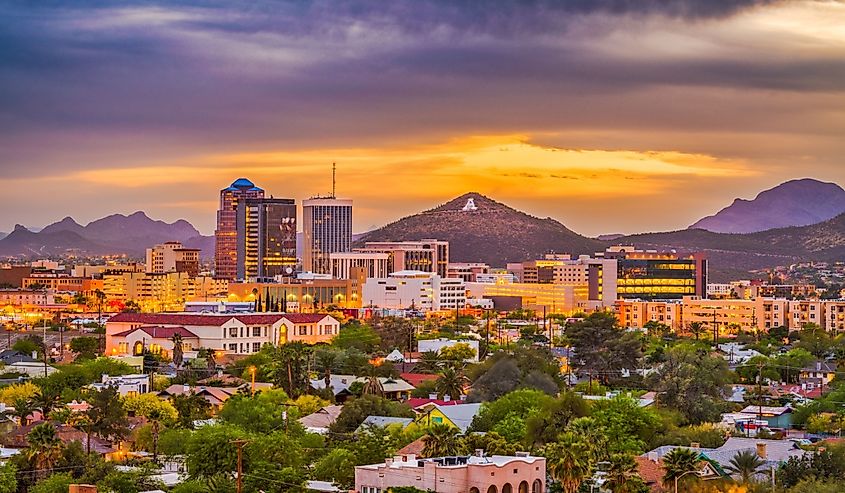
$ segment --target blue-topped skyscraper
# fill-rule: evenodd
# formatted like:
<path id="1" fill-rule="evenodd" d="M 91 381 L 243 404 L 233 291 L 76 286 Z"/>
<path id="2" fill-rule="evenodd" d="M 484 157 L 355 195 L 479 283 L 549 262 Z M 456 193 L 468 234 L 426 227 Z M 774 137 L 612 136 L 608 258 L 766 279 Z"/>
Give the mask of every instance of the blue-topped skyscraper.
<path id="1" fill-rule="evenodd" d="M 239 178 L 228 187 L 220 191 L 220 204 L 217 216 L 217 227 L 215 233 L 215 277 L 232 280 L 236 279 L 238 259 L 237 210 L 239 202 L 248 199 L 260 199 L 264 197 L 264 190 L 255 186 L 251 181 L 245 178 Z"/>

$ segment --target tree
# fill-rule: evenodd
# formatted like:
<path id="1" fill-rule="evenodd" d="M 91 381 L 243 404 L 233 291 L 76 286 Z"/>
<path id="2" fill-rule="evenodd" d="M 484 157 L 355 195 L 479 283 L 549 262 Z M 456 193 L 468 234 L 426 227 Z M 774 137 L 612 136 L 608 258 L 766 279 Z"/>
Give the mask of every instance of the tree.
<path id="1" fill-rule="evenodd" d="M 694 475 L 689 473 L 698 470 L 701 459 L 700 453 L 688 448 L 675 448 L 664 456 L 664 467 L 665 471 L 663 479 L 663 483 L 668 487 L 673 487 L 676 479 L 680 481 Z"/>
<path id="2" fill-rule="evenodd" d="M 586 478 L 590 475 L 593 466 L 591 446 L 584 442 L 574 432 L 564 432 L 559 437 L 558 441 L 548 445 L 545 450 L 545 455 L 547 459 L 547 466 L 550 476 L 559 482 L 564 493 L 576 493 Z"/>
<path id="3" fill-rule="evenodd" d="M 334 448 L 327 454 L 317 461 L 314 467 L 314 478 L 325 481 L 329 481 L 346 491 L 351 490 L 354 486 L 354 468 L 357 464 L 355 455 L 352 451 L 342 448 Z"/>
<path id="4" fill-rule="evenodd" d="M 0 493 L 16 493 L 18 484 L 17 477 L 17 468 L 11 463 L 8 462 L 0 466 Z"/>
<path id="5" fill-rule="evenodd" d="M 26 453 L 29 460 L 33 461 L 37 471 L 36 477 L 44 478 L 49 475 L 52 469 L 61 456 L 63 448 L 63 444 L 56 434 L 55 429 L 52 424 L 47 423 L 43 423 L 34 427 L 27 435 L 27 441 L 29 445 Z"/>
<path id="6" fill-rule="evenodd" d="M 523 424 L 523 436 L 525 432 L 525 420 L 531 416 L 537 414 L 539 410 L 551 404 L 555 400 L 551 396 L 539 391 L 531 389 L 520 389 L 507 394 L 495 401 L 483 403 L 478 413 L 472 421 L 472 431 L 492 431 L 500 423 L 514 417 L 520 419 Z"/>
<path id="7" fill-rule="evenodd" d="M 94 359 L 96 358 L 99 345 L 97 338 L 88 336 L 78 337 L 71 340 L 70 345 L 70 350 L 77 354 L 77 360 Z"/>
<path id="8" fill-rule="evenodd" d="M 20 426 L 26 426 L 28 423 L 28 419 L 31 414 L 38 409 L 35 405 L 32 398 L 28 398 L 17 397 L 13 403 L 13 409 L 11 410 L 7 408 L 5 413 L 16 417 L 19 419 Z"/>
<path id="9" fill-rule="evenodd" d="M 610 459 L 610 466 L 607 472 L 607 481 L 606 486 L 609 491 L 616 493 L 646 493 L 650 491 L 649 489 L 637 474 L 637 465 L 634 459 L 631 455 L 623 454 L 613 454 Z"/>
<path id="10" fill-rule="evenodd" d="M 35 352 L 42 356 L 45 353 L 46 347 L 41 336 L 33 334 L 26 335 L 28 336 L 20 338 L 13 343 L 12 349 L 28 355 L 30 355 Z"/>
<path id="11" fill-rule="evenodd" d="M 579 370 L 590 375 L 590 381 L 595 374 L 601 382 L 607 383 L 612 375 L 621 375 L 622 370 L 633 370 L 637 368 L 642 357 L 640 336 L 633 332 L 623 330 L 619 327 L 616 316 L 608 312 L 594 312 L 581 321 L 567 325 L 566 334 L 575 352 L 573 363 Z"/>
<path id="12" fill-rule="evenodd" d="M 689 332 L 695 336 L 695 340 L 698 341 L 700 337 L 706 330 L 704 324 L 698 321 L 694 321 L 687 324 L 687 328 Z"/>
<path id="13" fill-rule="evenodd" d="M 327 389 L 331 387 L 331 377 L 333 370 L 338 364 L 338 363 L 341 358 L 341 352 L 333 348 L 321 348 L 314 351 L 316 365 L 322 370 L 325 387 Z"/>
<path id="14" fill-rule="evenodd" d="M 733 474 L 738 475 L 741 483 L 747 483 L 756 475 L 759 470 L 766 463 L 755 452 L 748 450 L 743 450 L 735 454 L 729 462 L 728 471 Z"/>
<path id="15" fill-rule="evenodd" d="M 443 369 L 440 375 L 435 382 L 435 388 L 440 399 L 448 395 L 453 399 L 463 395 L 464 388 L 468 384 L 468 380 L 461 370 L 452 367 L 448 367 Z"/>
<path id="16" fill-rule="evenodd" d="M 308 356 L 309 348 L 299 340 L 281 345 L 274 351 L 272 360 L 269 366 L 268 375 L 275 385 L 282 388 L 288 395 L 295 398 L 307 392 L 310 387 L 310 383 L 308 379 Z"/>
<path id="17" fill-rule="evenodd" d="M 466 361 L 476 357 L 476 352 L 474 348 L 468 344 L 460 342 L 451 346 L 444 347 L 440 349 L 439 355 L 442 360 L 458 363 Z"/>
<path id="18" fill-rule="evenodd" d="M 7 386 L 0 388 L 0 402 L 11 405 L 19 398 L 30 399 L 39 391 L 39 387 L 28 381 L 21 383 Z"/>
<path id="19" fill-rule="evenodd" d="M 424 447 L 422 453 L 423 457 L 432 457 L 455 456 L 463 453 L 463 444 L 458 436 L 459 430 L 446 424 L 435 424 L 429 428 L 429 432 L 423 439 Z"/>
<path id="20" fill-rule="evenodd" d="M 629 396 L 618 396 L 611 399 L 600 400 L 593 403 L 593 408 L 591 416 L 597 430 L 608 439 L 608 449 L 609 453 L 638 454 L 645 452 L 647 442 L 654 436 L 661 426 L 661 420 L 654 410 L 640 406 L 638 402 Z"/>
<path id="21" fill-rule="evenodd" d="M 335 433 L 348 433 L 356 430 L 367 417 L 371 415 L 379 416 L 408 417 L 414 418 L 415 414 L 407 405 L 371 395 L 364 395 L 345 403 L 338 418 L 330 427 L 331 431 Z"/>
<path id="22" fill-rule="evenodd" d="M 179 417 L 178 411 L 171 402 L 160 399 L 159 397 L 152 393 L 129 395 L 123 398 L 123 406 L 126 411 L 136 416 L 143 416 L 149 419 L 154 412 L 163 425 L 170 426 L 176 423 Z"/>
<path id="23" fill-rule="evenodd" d="M 51 475 L 40 481 L 31 488 L 29 489 L 29 493 L 67 493 L 69 490 L 69 485 L 73 483 L 74 480 L 70 473 L 59 473 Z"/>
<path id="24" fill-rule="evenodd" d="M 173 346 L 172 357 L 172 361 L 174 365 L 177 369 L 181 367 L 183 362 L 183 342 L 181 334 L 175 332 L 171 339 Z"/>
<path id="25" fill-rule="evenodd" d="M 368 370 L 368 375 L 365 376 L 365 381 L 362 388 L 362 394 L 375 396 L 384 397 L 385 393 L 383 385 L 375 368 L 371 366 Z"/>
<path id="26" fill-rule="evenodd" d="M 434 351 L 426 351 L 421 353 L 419 360 L 416 365 L 415 370 L 421 373 L 427 373 L 429 374 L 438 373 L 442 364 L 438 353 Z"/>
<path id="27" fill-rule="evenodd" d="M 114 442 L 123 439 L 128 433 L 126 409 L 122 405 L 116 386 L 105 386 L 101 390 L 91 392 L 87 401 L 91 407 L 85 413 L 91 421 L 90 425 L 92 432 L 101 438 Z"/>
<path id="28" fill-rule="evenodd" d="M 186 458 L 185 462 L 190 478 L 206 478 L 215 476 L 218 472 L 229 472 L 237 469 L 237 447 L 230 442 L 234 440 L 247 438 L 245 432 L 231 425 L 211 425 L 202 427 L 192 433 L 186 445 Z M 249 467 L 248 456 L 245 467 Z"/>
<path id="29" fill-rule="evenodd" d="M 356 320 L 354 320 L 341 327 L 339 334 L 331 341 L 333 346 L 343 349 L 348 349 L 352 348 L 357 349 L 365 353 L 373 353 L 379 346 L 382 340 L 373 328 Z"/>
<path id="30" fill-rule="evenodd" d="M 572 420 L 587 416 L 590 410 L 586 401 L 580 396 L 572 392 L 563 392 L 560 397 L 542 405 L 539 411 L 530 415 L 526 421 L 526 433 L 527 443 L 532 446 L 550 443 L 556 440 L 559 433 L 567 427 Z"/>
<path id="31" fill-rule="evenodd" d="M 253 396 L 242 394 L 235 395 L 226 401 L 219 413 L 219 418 L 225 422 L 237 426 L 246 431 L 263 434 L 267 434 L 283 427 L 299 426 L 296 420 L 298 413 L 296 408 L 290 403 L 290 399 L 284 391 L 275 389 L 260 392 Z"/>
<path id="32" fill-rule="evenodd" d="M 707 350 L 687 344 L 681 344 L 669 349 L 666 354 L 666 360 L 657 370 L 649 376 L 648 383 L 658 394 L 658 402 L 660 406 L 677 410 L 683 415 L 688 423 L 694 424 L 717 421 L 722 408 L 725 385 L 729 382 L 730 374 L 724 359 L 710 356 Z"/>
<path id="33" fill-rule="evenodd" d="M 211 404 L 203 397 L 192 391 L 191 393 L 175 395 L 171 398 L 171 403 L 178 413 L 178 425 L 183 428 L 192 429 L 194 420 L 200 420 L 209 418 L 211 411 Z"/>

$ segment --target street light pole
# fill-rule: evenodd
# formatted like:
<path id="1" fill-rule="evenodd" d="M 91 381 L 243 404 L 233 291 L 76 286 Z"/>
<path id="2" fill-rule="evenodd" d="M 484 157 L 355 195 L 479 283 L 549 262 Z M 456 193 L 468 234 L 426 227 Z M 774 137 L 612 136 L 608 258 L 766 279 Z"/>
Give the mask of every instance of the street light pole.
<path id="1" fill-rule="evenodd" d="M 681 478 L 688 474 L 694 473 L 698 472 L 695 470 L 690 470 L 692 471 L 687 471 L 680 475 L 674 478 L 674 493 L 678 493 L 678 483 Z"/>

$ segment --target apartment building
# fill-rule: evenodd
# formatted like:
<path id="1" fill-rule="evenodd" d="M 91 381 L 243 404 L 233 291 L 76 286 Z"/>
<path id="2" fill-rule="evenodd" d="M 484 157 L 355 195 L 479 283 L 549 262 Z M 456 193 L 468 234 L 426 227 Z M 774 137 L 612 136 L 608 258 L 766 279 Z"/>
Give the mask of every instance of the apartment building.
<path id="1" fill-rule="evenodd" d="M 116 301 L 125 303 L 131 301 L 137 303 L 146 311 L 166 311 L 181 310 L 186 301 L 195 300 L 205 301 L 228 295 L 228 280 L 214 278 L 205 276 L 193 277 L 183 272 L 153 273 L 139 273 L 129 272 L 121 274 L 109 274 L 103 276 L 103 291 L 108 301 Z"/>
<path id="2" fill-rule="evenodd" d="M 184 248 L 182 243 L 177 241 L 170 241 L 146 249 L 146 272 L 153 273 L 184 272 L 191 276 L 197 276 L 199 273 L 199 267 L 200 249 Z"/>

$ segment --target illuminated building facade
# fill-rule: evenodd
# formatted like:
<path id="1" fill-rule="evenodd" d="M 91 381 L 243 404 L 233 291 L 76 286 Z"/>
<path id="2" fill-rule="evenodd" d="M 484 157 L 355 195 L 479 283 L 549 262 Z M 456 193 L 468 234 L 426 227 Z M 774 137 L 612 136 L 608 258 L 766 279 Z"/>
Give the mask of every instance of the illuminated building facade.
<path id="1" fill-rule="evenodd" d="M 283 311 L 294 312 L 309 312 L 319 308 L 334 305 L 340 308 L 361 308 L 361 287 L 365 278 L 359 270 L 353 270 L 349 279 L 319 279 L 297 280 L 288 282 L 258 283 L 251 282 L 243 283 L 233 283 L 228 286 L 228 301 L 244 301 L 255 302 L 259 297 L 265 304 L 268 298 L 280 304 Z"/>
<path id="2" fill-rule="evenodd" d="M 155 273 L 178 272 L 183 272 L 193 276 L 199 275 L 199 263 L 200 249 L 184 248 L 181 242 L 174 241 L 168 242 L 146 249 L 146 272 Z"/>
<path id="3" fill-rule="evenodd" d="M 390 273 L 402 271 L 414 271 L 434 273 L 443 278 L 447 277 L 449 261 L 449 242 L 432 239 L 423 239 L 419 241 L 377 242 L 366 242 L 363 247 L 354 249 L 358 252 L 379 253 L 387 253 L 389 257 L 389 269 Z"/>
<path id="4" fill-rule="evenodd" d="M 447 263 L 447 277 L 454 278 L 460 278 L 467 282 L 474 282 L 477 280 L 477 276 L 491 273 L 490 272 L 490 265 L 483 263 Z"/>
<path id="5" fill-rule="evenodd" d="M 217 227 L 215 233 L 215 276 L 222 279 L 234 280 L 237 275 L 237 208 L 240 201 L 247 199 L 256 199 L 264 197 L 264 191 L 245 178 L 239 178 L 228 187 L 220 191 L 219 209 L 217 213 Z"/>
<path id="6" fill-rule="evenodd" d="M 303 270 L 320 274 L 332 274 L 332 267 L 330 257 L 331 253 L 351 251 L 352 243 L 352 200 L 332 197 L 317 197 L 303 201 L 303 256 L 302 260 Z"/>
<path id="7" fill-rule="evenodd" d="M 606 259 L 614 259 L 617 263 L 616 281 L 618 298 L 651 300 L 664 299 L 680 299 L 685 296 L 696 296 L 705 297 L 707 290 L 707 261 L 703 254 L 698 253 L 685 256 L 680 256 L 673 252 L 642 251 L 628 246 L 617 246 L 609 249 L 600 256 Z"/>
<path id="8" fill-rule="evenodd" d="M 387 278 L 371 278 L 366 280 L 363 287 L 364 302 L 368 306 L 390 309 L 407 309 L 412 308 L 424 311 L 450 311 L 464 308 L 466 304 L 466 287 L 462 278 L 444 278 L 431 272 L 413 271 L 399 271 L 390 274 Z"/>
<path id="9" fill-rule="evenodd" d="M 212 299 L 226 295 L 228 290 L 228 280 L 206 277 L 191 277 L 187 273 L 171 272 L 158 274 L 152 273 L 133 273 L 111 274 L 103 275 L 103 291 L 106 296 L 106 300 L 125 303 L 131 301 L 137 303 L 145 312 L 155 312 L 181 310 L 186 301 Z"/>
<path id="10" fill-rule="evenodd" d="M 471 298 L 517 298 L 521 299 L 521 306 L 527 309 L 541 311 L 545 309 L 547 313 L 570 314 L 576 312 L 597 308 L 601 305 L 589 302 L 589 288 L 587 284 L 563 284 L 510 282 L 502 277 L 497 283 L 467 283 L 467 296 Z"/>
<path id="11" fill-rule="evenodd" d="M 331 263 L 331 274 L 334 279 L 347 279 L 351 277 L 356 268 L 363 270 L 364 274 L 366 278 L 380 278 L 387 277 L 389 273 L 389 255 L 385 253 L 343 252 L 336 252 L 329 255 Z"/>
<path id="12" fill-rule="evenodd" d="M 278 275 L 291 275 L 296 267 L 296 205 L 293 199 L 260 198 L 262 199 L 245 199 L 238 202 L 236 215 L 237 261 L 236 275 L 239 280 L 272 278 Z"/>
<path id="13" fill-rule="evenodd" d="M 588 305 L 583 308 L 593 309 L 612 306 L 617 297 L 617 259 L 594 258 L 584 255 L 572 259 L 569 255 L 551 254 L 540 260 L 529 261 L 518 263 L 508 263 L 507 269 L 520 283 L 529 284 L 544 284 L 569 285 L 580 289 L 587 288 Z"/>

